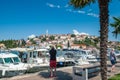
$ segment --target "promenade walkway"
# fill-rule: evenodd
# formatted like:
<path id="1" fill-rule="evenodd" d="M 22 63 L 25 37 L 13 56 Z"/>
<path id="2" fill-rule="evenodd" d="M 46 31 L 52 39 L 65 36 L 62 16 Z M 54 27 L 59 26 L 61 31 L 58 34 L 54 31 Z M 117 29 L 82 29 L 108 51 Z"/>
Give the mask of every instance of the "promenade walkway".
<path id="1" fill-rule="evenodd" d="M 9 78 L 0 79 L 3 80 L 72 80 L 72 67 L 70 66 L 71 67 L 66 67 L 58 68 L 57 71 L 57 77 L 53 78 L 49 78 L 49 74 L 48 70 L 41 71 L 36 73 L 28 74 L 21 75 Z M 116 64 L 116 68 L 115 72 L 109 72 L 109 71 L 111 67 L 111 66 L 112 65 L 108 64 L 108 78 L 115 75 L 116 74 L 120 73 L 120 63 L 118 63 Z M 97 76 L 89 79 L 90 80 L 101 80 L 100 75 Z"/>

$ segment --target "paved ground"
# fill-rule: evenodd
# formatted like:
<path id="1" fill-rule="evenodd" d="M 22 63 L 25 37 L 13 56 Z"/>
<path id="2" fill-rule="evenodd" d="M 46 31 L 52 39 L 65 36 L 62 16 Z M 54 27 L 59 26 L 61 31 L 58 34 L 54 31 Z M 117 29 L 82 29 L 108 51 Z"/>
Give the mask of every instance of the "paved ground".
<path id="1" fill-rule="evenodd" d="M 26 74 L 22 75 L 9 78 L 0 79 L 1 80 L 72 80 L 72 67 L 65 67 L 57 69 L 57 77 L 53 78 L 49 78 L 49 72 L 46 70 L 35 73 L 30 74 Z M 108 75 L 107 73 L 108 77 L 109 77 L 113 76 L 118 73 L 120 73 L 120 64 L 119 62 L 116 66 L 116 68 L 115 72 L 108 72 Z M 100 75 L 97 76 L 89 79 L 90 80 L 101 80 Z M 108 67 L 108 71 L 109 71 L 111 67 L 109 64 Z"/>

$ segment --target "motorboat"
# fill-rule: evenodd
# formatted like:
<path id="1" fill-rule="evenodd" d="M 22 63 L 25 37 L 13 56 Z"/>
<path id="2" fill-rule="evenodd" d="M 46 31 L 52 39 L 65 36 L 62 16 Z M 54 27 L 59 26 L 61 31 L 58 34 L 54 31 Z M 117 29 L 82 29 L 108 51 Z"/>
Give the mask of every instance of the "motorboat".
<path id="1" fill-rule="evenodd" d="M 77 65 L 81 65 L 90 64 L 90 63 L 85 55 L 80 55 L 82 54 L 78 53 L 74 55 L 74 63 Z"/>
<path id="2" fill-rule="evenodd" d="M 80 65 L 89 64 L 89 63 L 85 56 L 83 56 L 80 52 L 80 50 L 72 49 L 66 49 L 61 51 L 61 55 L 57 56 L 57 61 L 59 64 L 63 64 L 64 63 L 68 65 Z"/>
<path id="3" fill-rule="evenodd" d="M 72 56 L 72 53 L 65 50 L 66 51 L 62 50 L 57 50 L 57 58 L 56 56 L 57 60 L 57 65 L 59 66 L 63 66 L 74 65 L 74 62 L 73 64 L 74 60 Z"/>
<path id="4" fill-rule="evenodd" d="M 34 49 L 30 48 L 22 48 L 19 47 L 15 48 L 11 48 L 9 51 L 14 54 L 17 54 L 20 58 L 23 63 L 28 63 L 28 60 L 31 55 L 32 54 Z"/>
<path id="5" fill-rule="evenodd" d="M 11 51 L 11 52 L 16 54 L 19 55 L 22 61 L 23 62 L 29 65 L 29 67 L 32 67 L 30 68 L 35 67 L 49 66 L 49 54 L 47 49 L 43 48 L 39 49 L 27 48 L 14 48 L 9 50 Z"/>
<path id="6" fill-rule="evenodd" d="M 28 68 L 26 64 L 22 63 L 19 57 L 18 56 L 18 55 L 12 53 L 6 52 L 4 53 L 0 53 L 0 77 L 7 77 L 5 76 L 9 77 L 7 76 L 13 76 L 25 73 L 27 69 Z"/>
<path id="7" fill-rule="evenodd" d="M 31 53 L 29 57 L 28 62 L 29 63 L 33 64 L 35 66 L 36 65 L 37 67 L 37 65 L 41 67 L 48 66 L 49 66 L 49 56 L 50 58 L 48 49 L 42 48 L 38 49 L 36 49 L 32 52 L 34 53 Z"/>
<path id="8" fill-rule="evenodd" d="M 95 55 L 97 54 L 92 53 L 92 50 L 86 50 L 80 49 L 79 51 L 82 56 L 87 57 L 85 58 L 89 61 L 88 62 L 92 63 L 100 61 L 99 60 Z"/>

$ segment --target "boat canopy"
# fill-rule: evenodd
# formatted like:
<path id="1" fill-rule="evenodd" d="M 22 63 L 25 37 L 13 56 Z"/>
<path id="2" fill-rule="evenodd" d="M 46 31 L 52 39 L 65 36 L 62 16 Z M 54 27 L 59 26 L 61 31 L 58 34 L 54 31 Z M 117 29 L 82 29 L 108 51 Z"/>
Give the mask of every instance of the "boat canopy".
<path id="1" fill-rule="evenodd" d="M 37 50 L 33 50 L 36 51 L 49 51 L 46 49 L 35 49 Z"/>
<path id="2" fill-rule="evenodd" d="M 28 51 L 32 51 L 34 49 L 28 48 L 13 48 L 9 50 L 16 51 L 24 52 Z"/>

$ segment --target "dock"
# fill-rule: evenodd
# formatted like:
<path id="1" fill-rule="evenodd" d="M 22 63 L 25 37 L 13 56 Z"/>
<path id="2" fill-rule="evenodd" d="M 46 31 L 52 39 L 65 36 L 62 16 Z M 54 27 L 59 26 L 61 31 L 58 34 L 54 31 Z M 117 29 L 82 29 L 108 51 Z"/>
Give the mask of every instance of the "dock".
<path id="1" fill-rule="evenodd" d="M 49 70 L 45 70 L 38 72 L 34 73 L 26 74 L 21 75 L 8 78 L 4 78 L 0 79 L 1 80 L 72 80 L 72 72 L 73 68 L 72 70 L 73 66 L 70 66 L 68 67 L 57 68 L 57 76 L 53 78 L 50 78 L 49 75 Z M 116 74 L 120 73 L 120 63 L 117 63 L 116 66 L 116 68 L 114 72 L 109 72 L 111 68 L 111 66 L 112 65 L 108 64 L 108 73 L 107 74 L 108 78 L 109 78 L 115 75 Z M 98 76 L 90 78 L 89 80 L 101 80 L 100 73 Z"/>

